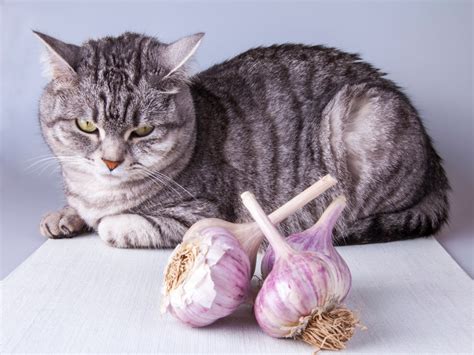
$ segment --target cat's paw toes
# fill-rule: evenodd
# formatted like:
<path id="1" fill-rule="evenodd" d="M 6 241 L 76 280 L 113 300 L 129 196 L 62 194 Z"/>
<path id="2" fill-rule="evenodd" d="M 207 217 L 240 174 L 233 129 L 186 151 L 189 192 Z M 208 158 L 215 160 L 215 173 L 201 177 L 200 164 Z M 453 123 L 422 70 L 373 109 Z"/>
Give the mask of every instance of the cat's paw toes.
<path id="1" fill-rule="evenodd" d="M 97 232 L 99 233 L 99 237 L 108 245 L 112 247 L 119 248 L 132 248 L 135 246 L 132 242 L 131 237 L 127 234 L 129 233 L 128 229 L 124 229 L 120 228 L 120 225 L 115 225 L 110 219 L 100 222 Z"/>
<path id="2" fill-rule="evenodd" d="M 60 212 L 53 212 L 49 213 L 43 217 L 41 222 L 40 223 L 40 231 L 43 236 L 50 238 L 57 238 L 61 237 L 62 233 L 59 227 L 59 220 L 60 222 L 62 216 Z"/>
<path id="3" fill-rule="evenodd" d="M 128 226 L 121 224 L 119 218 L 112 216 L 116 218 L 109 217 L 102 220 L 98 227 L 98 233 L 100 237 L 104 242 L 110 246 L 120 248 L 130 248 L 134 247 L 131 237 L 129 235 L 129 230 Z"/>
<path id="4" fill-rule="evenodd" d="M 77 215 L 63 215 L 61 219 L 59 221 L 59 228 L 62 233 L 66 236 L 73 236 L 85 229 L 85 222 Z"/>
<path id="5" fill-rule="evenodd" d="M 55 211 L 57 212 L 52 212 L 44 216 L 40 224 L 40 231 L 43 236 L 54 239 L 61 238 L 65 238 L 72 237 L 84 229 L 85 225 L 84 221 L 80 217 L 76 215 L 62 213 L 62 211 Z"/>

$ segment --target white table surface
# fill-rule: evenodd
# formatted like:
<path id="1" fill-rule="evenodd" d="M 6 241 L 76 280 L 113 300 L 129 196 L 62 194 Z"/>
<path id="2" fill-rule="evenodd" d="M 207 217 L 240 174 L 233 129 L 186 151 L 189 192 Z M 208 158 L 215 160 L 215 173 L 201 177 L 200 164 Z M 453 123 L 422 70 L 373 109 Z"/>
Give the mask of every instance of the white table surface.
<path id="1" fill-rule="evenodd" d="M 264 334 L 258 327 L 248 306 L 243 307 L 233 315 L 206 328 L 194 329 L 186 327 L 170 316 L 158 313 L 162 273 L 170 251 L 156 250 L 126 250 L 107 247 L 96 235 L 64 240 L 49 240 L 1 282 L 2 307 L 1 322 L 2 326 L 1 353 L 41 352 L 46 353 L 232 353 L 289 353 L 312 354 L 313 348 L 297 341 L 274 339 Z M 473 353 L 473 282 L 433 238 L 381 244 L 343 247 L 338 248 L 353 272 L 353 288 L 347 299 L 348 306 L 359 312 L 363 323 L 369 329 L 355 333 L 344 353 Z"/>

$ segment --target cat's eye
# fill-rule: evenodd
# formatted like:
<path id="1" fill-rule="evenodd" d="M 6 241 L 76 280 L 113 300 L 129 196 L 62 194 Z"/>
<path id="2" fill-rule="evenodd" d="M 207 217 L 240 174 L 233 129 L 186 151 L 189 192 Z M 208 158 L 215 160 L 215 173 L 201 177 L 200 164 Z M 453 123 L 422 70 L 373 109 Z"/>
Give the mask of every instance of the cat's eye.
<path id="1" fill-rule="evenodd" d="M 144 125 L 139 127 L 132 132 L 133 136 L 140 137 L 144 137 L 150 134 L 154 129 L 154 127 L 150 125 Z"/>
<path id="2" fill-rule="evenodd" d="M 76 122 L 77 127 L 82 131 L 88 133 L 93 133 L 97 130 L 97 126 L 91 121 L 89 120 L 77 119 Z"/>

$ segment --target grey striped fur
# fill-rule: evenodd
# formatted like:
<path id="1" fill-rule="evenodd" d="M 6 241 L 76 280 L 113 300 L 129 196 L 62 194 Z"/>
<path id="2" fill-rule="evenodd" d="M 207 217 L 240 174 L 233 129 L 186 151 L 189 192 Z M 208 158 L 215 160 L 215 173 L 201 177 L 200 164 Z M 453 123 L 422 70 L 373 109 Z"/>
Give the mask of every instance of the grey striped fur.
<path id="1" fill-rule="evenodd" d="M 338 178 L 339 184 L 281 225 L 285 233 L 295 232 L 311 226 L 334 196 L 343 193 L 348 197 L 348 206 L 336 229 L 335 239 L 338 244 L 379 242 L 430 235 L 438 231 L 448 217 L 447 192 L 449 185 L 439 159 L 414 107 L 394 83 L 386 79 L 383 73 L 363 61 L 356 55 L 325 47 L 289 44 L 253 49 L 191 77 L 187 75 L 185 63 L 199 45 L 201 34 L 190 36 L 169 45 L 147 36 L 131 33 L 89 41 L 80 46 L 71 45 L 37 32 L 47 48 L 52 81 L 45 88 L 40 104 L 40 123 L 45 140 L 61 163 L 68 206 L 63 210 L 46 216 L 41 223 L 43 234 L 52 237 L 72 236 L 89 228 L 96 229 L 103 240 L 116 247 L 171 247 L 179 243 L 186 229 L 200 218 L 215 217 L 238 222 L 250 220 L 239 199 L 239 193 L 252 190 L 268 213 L 327 173 Z M 149 137 L 128 139 L 126 134 L 144 122 L 156 127 Z M 86 134 L 77 128 L 75 122 L 77 118 L 93 120 L 100 129 L 100 134 Z M 108 171 L 101 159 L 125 160 L 116 170 Z"/>

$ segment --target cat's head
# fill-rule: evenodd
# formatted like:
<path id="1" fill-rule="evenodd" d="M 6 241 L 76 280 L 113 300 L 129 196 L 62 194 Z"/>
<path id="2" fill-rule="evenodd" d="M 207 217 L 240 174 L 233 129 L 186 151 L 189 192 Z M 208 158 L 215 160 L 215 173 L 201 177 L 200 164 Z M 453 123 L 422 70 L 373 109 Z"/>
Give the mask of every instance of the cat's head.
<path id="1" fill-rule="evenodd" d="M 133 33 L 126 33 L 117 37 L 108 37 L 97 40 L 90 40 L 79 46 L 68 44 L 41 33 L 35 32 L 46 48 L 46 66 L 51 80 L 45 88 L 40 101 L 40 120 L 43 136 L 65 170 L 77 171 L 105 181 L 128 181 L 141 179 L 152 172 L 178 169 L 189 160 L 195 137 L 195 117 L 185 65 L 200 44 L 203 34 L 199 33 L 179 40 L 170 44 L 164 44 L 154 38 Z"/>

